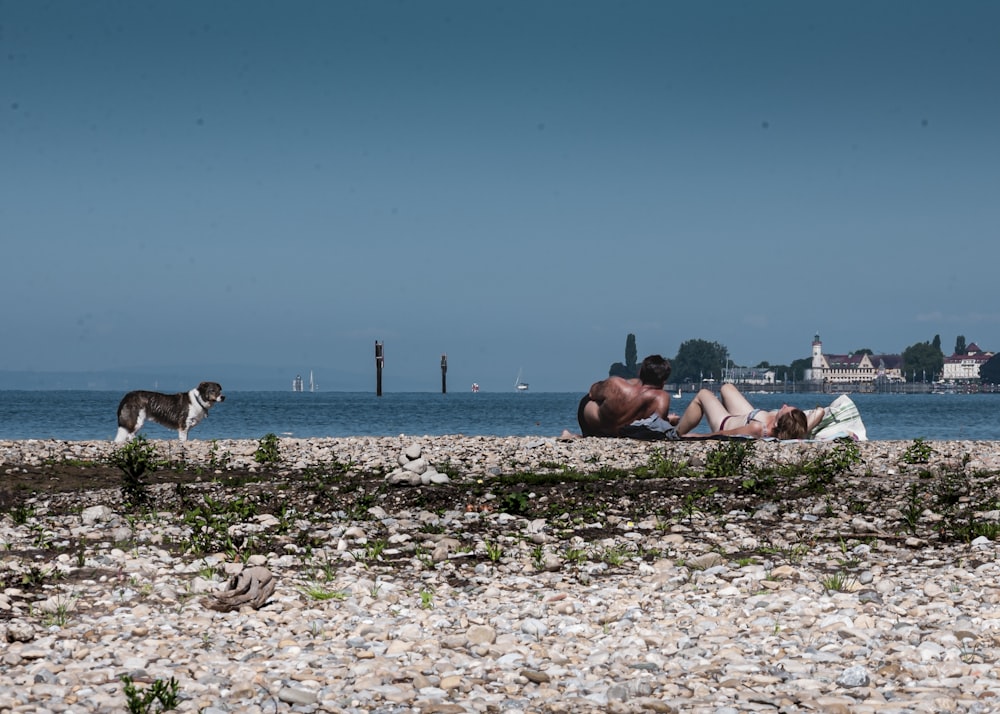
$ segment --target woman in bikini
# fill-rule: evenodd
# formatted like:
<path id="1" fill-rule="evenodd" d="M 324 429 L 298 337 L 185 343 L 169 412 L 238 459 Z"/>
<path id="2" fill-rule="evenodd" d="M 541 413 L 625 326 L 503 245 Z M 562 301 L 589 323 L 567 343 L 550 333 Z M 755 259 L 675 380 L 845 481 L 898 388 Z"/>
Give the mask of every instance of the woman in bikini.
<path id="1" fill-rule="evenodd" d="M 743 435 L 756 438 L 803 439 L 818 425 L 824 414 L 823 408 L 811 409 L 808 415 L 800 409 L 787 405 L 772 411 L 754 408 L 733 384 L 727 383 L 720 388 L 720 400 L 711 390 L 701 389 L 684 412 L 677 425 L 677 433 L 683 437 L 699 424 L 703 416 L 707 418 L 711 434 L 697 436 Z"/>

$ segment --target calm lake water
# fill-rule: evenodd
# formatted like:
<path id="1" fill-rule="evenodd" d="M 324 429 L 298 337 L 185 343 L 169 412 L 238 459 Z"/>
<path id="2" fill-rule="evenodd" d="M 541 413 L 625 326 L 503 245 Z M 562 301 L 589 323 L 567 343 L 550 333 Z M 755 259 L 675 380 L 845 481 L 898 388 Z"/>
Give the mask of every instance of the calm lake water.
<path id="1" fill-rule="evenodd" d="M 301 437 L 436 435 L 557 436 L 564 428 L 577 432 L 576 409 L 582 393 L 409 393 L 387 394 L 336 392 L 246 392 L 228 392 L 226 401 L 212 408 L 211 415 L 190 433 L 196 439 L 258 439 L 267 433 Z M 1000 394 L 851 394 L 858 407 L 871 440 L 1000 440 Z M 95 440 L 113 438 L 116 431 L 116 410 L 123 393 L 96 391 L 0 391 L 0 440 L 29 439 Z M 829 404 L 835 395 L 813 394 L 748 394 L 755 406 L 772 409 L 786 402 L 805 408 Z M 148 422 L 143 431 L 149 438 L 171 438 L 176 433 Z M 674 411 L 681 412 L 692 395 L 673 400 Z"/>

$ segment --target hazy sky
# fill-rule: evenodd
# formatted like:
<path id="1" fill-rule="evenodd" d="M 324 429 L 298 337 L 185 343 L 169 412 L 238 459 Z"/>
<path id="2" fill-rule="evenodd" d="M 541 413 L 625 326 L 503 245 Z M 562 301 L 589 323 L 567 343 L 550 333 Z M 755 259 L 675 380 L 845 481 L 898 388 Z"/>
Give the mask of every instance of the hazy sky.
<path id="1" fill-rule="evenodd" d="M 807 356 L 818 331 L 828 352 L 895 352 L 939 334 L 948 354 L 958 334 L 988 350 L 1000 350 L 1000 311 L 994 286 L 1000 254 L 1000 2 L 975 2 L 556 2 L 253 2 L 53 2 L 0 0 L 0 237 L 3 249 L 1 370 L 96 370 L 186 364 L 225 384 L 227 364 L 277 368 L 282 380 L 314 368 L 323 389 L 373 389 L 375 339 L 385 342 L 387 388 L 439 390 L 441 353 L 448 353 L 449 386 L 464 390 L 475 380 L 487 391 L 511 390 L 519 369 L 536 391 L 581 391 L 624 357 L 626 334 L 635 333 L 639 352 L 673 356 L 687 339 L 719 341 L 738 364 L 785 363 Z"/>

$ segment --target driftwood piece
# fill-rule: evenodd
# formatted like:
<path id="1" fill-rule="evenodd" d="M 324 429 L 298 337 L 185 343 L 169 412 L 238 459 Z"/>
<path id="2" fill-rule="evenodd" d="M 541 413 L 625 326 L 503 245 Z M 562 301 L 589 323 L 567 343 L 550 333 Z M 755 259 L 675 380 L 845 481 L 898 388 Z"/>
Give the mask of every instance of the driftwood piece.
<path id="1" fill-rule="evenodd" d="M 224 612 L 236 610 L 245 605 L 249 605 L 255 609 L 262 607 L 273 593 L 276 586 L 276 580 L 267 568 L 260 566 L 256 566 L 244 570 L 238 574 L 230 578 L 226 589 L 204 599 L 202 604 L 211 609 Z"/>

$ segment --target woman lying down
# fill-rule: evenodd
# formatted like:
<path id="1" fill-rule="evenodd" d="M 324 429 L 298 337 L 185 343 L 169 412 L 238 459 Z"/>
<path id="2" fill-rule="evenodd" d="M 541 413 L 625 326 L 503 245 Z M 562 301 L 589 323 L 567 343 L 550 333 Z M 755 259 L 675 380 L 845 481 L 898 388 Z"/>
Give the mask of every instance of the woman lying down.
<path id="1" fill-rule="evenodd" d="M 747 436 L 755 438 L 804 439 L 818 426 L 826 411 L 821 406 L 806 412 L 796 407 L 784 405 L 779 409 L 770 411 L 756 408 L 745 398 L 733 384 L 726 383 L 721 386 L 719 398 L 711 390 L 701 389 L 684 411 L 676 425 L 677 435 L 684 436 L 696 428 L 704 416 L 707 420 L 711 433 L 691 436 Z"/>

